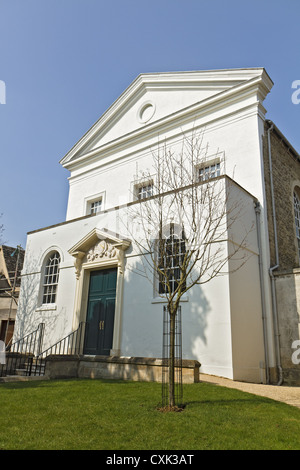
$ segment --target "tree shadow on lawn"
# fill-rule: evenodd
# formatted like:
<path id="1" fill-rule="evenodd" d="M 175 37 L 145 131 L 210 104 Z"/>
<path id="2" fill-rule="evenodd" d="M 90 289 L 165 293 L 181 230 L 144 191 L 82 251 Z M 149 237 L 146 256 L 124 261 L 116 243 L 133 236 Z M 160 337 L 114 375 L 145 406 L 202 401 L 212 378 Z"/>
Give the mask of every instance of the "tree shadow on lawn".
<path id="1" fill-rule="evenodd" d="M 229 404 L 227 405 L 237 405 L 244 404 L 255 405 L 265 403 L 276 403 L 276 400 L 274 400 L 262 397 L 258 397 L 254 398 L 253 396 L 246 398 L 235 398 L 227 399 L 229 398 L 219 399 L 215 399 L 193 400 L 184 402 L 185 406 L 187 407 L 191 405 L 214 405 L 218 404 L 223 405 Z"/>
<path id="2" fill-rule="evenodd" d="M 0 392 L 1 394 L 1 389 L 6 390 L 29 389 L 27 388 L 39 388 L 44 385 L 45 385 L 46 381 L 26 382 L 28 381 L 17 381 L 15 382 L 4 382 L 0 383 Z"/>
<path id="3" fill-rule="evenodd" d="M 102 379 L 80 378 L 61 378 L 59 379 L 44 380 L 28 381 L 0 382 L 0 392 L 2 387 L 5 389 L 20 389 L 35 388 L 39 388 L 45 386 L 53 385 L 61 383 L 72 382 L 93 382 L 95 383 L 100 382 L 103 384 L 120 384 L 133 383 L 133 382 L 121 380 L 111 379 Z"/>

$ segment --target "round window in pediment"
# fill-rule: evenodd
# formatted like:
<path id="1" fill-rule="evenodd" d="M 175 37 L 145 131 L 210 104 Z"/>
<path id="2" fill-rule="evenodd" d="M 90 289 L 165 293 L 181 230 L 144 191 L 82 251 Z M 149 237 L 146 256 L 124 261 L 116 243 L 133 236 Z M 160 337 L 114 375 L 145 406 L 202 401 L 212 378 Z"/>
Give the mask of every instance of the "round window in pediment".
<path id="1" fill-rule="evenodd" d="M 148 101 L 149 102 L 143 103 L 138 112 L 138 119 L 141 123 L 145 123 L 149 121 L 153 116 L 155 112 L 155 106 L 152 102 Z"/>

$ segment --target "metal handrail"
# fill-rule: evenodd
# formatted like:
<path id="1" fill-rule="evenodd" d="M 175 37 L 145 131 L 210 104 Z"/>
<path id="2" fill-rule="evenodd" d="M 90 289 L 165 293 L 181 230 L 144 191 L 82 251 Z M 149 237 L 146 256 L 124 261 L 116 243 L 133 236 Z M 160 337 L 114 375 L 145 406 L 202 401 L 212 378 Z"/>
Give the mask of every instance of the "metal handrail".
<path id="1" fill-rule="evenodd" d="M 44 362 L 46 358 L 51 355 L 71 355 L 78 354 L 82 353 L 83 349 L 85 334 L 85 330 L 86 322 L 81 322 L 76 330 L 75 330 L 36 356 L 36 358 L 31 361 L 35 365 L 34 369 L 31 367 L 30 371 L 28 371 L 28 375 L 41 375 L 44 371 Z"/>
<path id="2" fill-rule="evenodd" d="M 83 330 L 83 326 L 86 325 L 86 322 L 81 322 L 76 330 L 75 330 L 60 340 L 56 343 L 40 353 L 36 357 L 45 357 L 51 354 L 65 355 L 66 354 L 79 354 L 82 350 L 82 336 L 84 332 Z M 79 339 L 78 337 L 79 334 Z M 75 337 L 75 342 L 74 340 Z"/>
<path id="3" fill-rule="evenodd" d="M 8 375 L 13 375 L 17 369 L 23 369 L 26 376 L 37 375 L 44 375 L 44 362 L 46 357 L 53 354 L 56 355 L 70 355 L 82 353 L 84 344 L 86 322 L 81 322 L 76 330 L 72 332 L 45 350 L 41 351 L 42 347 L 45 326 L 42 322 L 38 327 L 38 328 L 14 343 L 6 349 L 6 364 L 0 364 L 0 377 Z"/>
<path id="4" fill-rule="evenodd" d="M 0 370 L 0 376 L 12 375 L 16 373 L 17 369 L 27 369 L 28 365 L 28 361 L 30 362 L 32 357 L 40 353 L 42 347 L 45 323 L 40 323 L 37 328 L 37 329 L 26 335 L 10 345 L 7 345 L 6 350 L 5 359 L 6 357 L 6 363 L 1 365 Z"/>
<path id="5" fill-rule="evenodd" d="M 39 331 L 39 336 L 37 344 L 37 350 L 36 354 L 40 354 L 41 345 L 42 345 L 45 323 L 40 323 L 37 328 L 37 329 L 26 335 L 10 345 L 8 344 L 6 348 L 6 352 L 12 352 L 16 353 L 21 352 L 27 352 L 29 351 L 34 353 L 34 351 L 36 344 L 36 337 Z M 34 349 L 32 351 L 32 344 Z M 25 344 L 25 349 L 24 347 Z"/>

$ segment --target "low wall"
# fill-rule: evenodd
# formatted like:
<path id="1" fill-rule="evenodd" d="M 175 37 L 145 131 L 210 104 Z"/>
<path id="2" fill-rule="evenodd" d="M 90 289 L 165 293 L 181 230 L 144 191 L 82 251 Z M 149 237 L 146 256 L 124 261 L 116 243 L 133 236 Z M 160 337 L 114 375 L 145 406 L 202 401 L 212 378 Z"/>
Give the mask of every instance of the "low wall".
<path id="1" fill-rule="evenodd" d="M 162 378 L 162 367 L 163 363 L 162 359 L 150 358 L 126 357 L 88 356 L 77 356 L 51 355 L 46 358 L 45 376 L 50 379 L 65 378 L 81 378 L 104 379 L 113 379 L 139 381 L 148 381 L 161 382 Z M 200 363 L 194 360 L 182 360 L 182 383 L 195 383 L 199 382 L 199 375 Z"/>

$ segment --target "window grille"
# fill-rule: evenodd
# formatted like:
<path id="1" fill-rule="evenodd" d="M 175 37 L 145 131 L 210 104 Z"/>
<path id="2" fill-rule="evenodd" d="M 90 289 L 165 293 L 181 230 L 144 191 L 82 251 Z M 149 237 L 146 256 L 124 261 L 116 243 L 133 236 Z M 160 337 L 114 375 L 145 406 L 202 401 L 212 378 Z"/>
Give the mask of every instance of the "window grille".
<path id="1" fill-rule="evenodd" d="M 186 251 L 185 238 L 183 231 L 181 237 L 175 233 L 173 222 L 170 226 L 170 235 L 159 241 L 158 253 L 159 279 L 159 294 L 167 293 L 170 289 L 171 293 L 175 292 L 181 277 L 182 265 Z"/>
<path id="2" fill-rule="evenodd" d="M 90 209 L 90 213 L 93 214 L 101 211 L 102 205 L 102 199 L 99 200 L 91 202 Z"/>
<path id="3" fill-rule="evenodd" d="M 216 162 L 203 167 L 199 168 L 199 174 L 198 172 L 199 177 L 199 181 L 204 181 L 215 177 L 220 176 L 220 162 Z"/>
<path id="4" fill-rule="evenodd" d="M 48 259 L 45 268 L 44 278 L 43 291 L 43 304 L 50 304 L 55 303 L 56 299 L 56 295 L 59 276 L 60 255 L 55 251 Z"/>
<path id="5" fill-rule="evenodd" d="M 152 183 L 148 183 L 150 184 L 142 185 L 137 187 L 137 196 L 138 200 L 141 200 L 152 196 L 153 194 L 153 185 Z"/>

